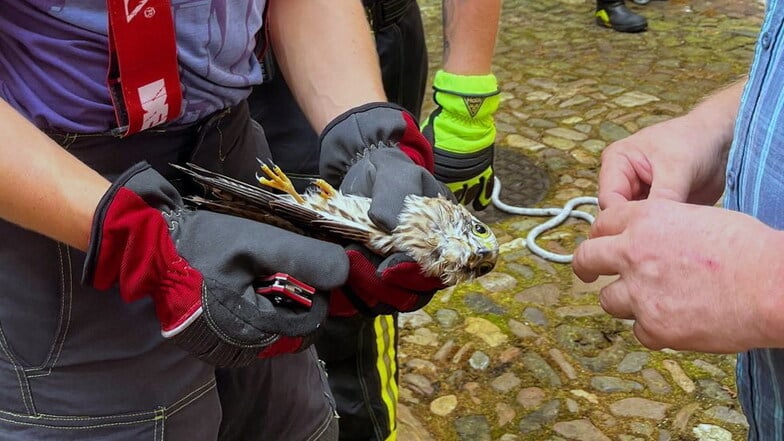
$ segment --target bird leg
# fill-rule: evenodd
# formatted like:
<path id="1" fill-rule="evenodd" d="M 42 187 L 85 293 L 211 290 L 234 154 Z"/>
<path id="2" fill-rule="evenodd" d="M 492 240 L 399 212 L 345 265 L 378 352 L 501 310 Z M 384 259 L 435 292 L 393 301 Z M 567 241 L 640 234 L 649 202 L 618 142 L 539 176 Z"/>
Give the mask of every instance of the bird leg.
<path id="1" fill-rule="evenodd" d="M 322 179 L 311 179 L 311 185 L 313 185 L 319 189 L 319 193 L 321 197 L 328 200 L 335 196 L 337 192 L 334 187 L 324 180 Z"/>
<path id="2" fill-rule="evenodd" d="M 297 192 L 290 180 L 282 170 L 272 162 L 272 168 L 260 160 L 259 161 L 261 170 L 267 177 L 262 177 L 256 174 L 256 178 L 260 184 L 280 190 L 292 196 L 300 204 L 304 203 L 304 199 Z"/>

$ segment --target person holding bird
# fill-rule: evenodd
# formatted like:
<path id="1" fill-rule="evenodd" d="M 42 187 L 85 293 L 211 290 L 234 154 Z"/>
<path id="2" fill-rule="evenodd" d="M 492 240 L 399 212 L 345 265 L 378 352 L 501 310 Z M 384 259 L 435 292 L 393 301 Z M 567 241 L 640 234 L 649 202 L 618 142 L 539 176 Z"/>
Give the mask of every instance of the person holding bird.
<path id="1" fill-rule="evenodd" d="M 443 49 L 439 67 L 432 77 L 432 94 L 436 107 L 429 115 L 421 116 L 428 78 L 428 56 L 420 8 L 415 0 L 362 0 L 373 34 L 385 92 L 388 99 L 406 109 L 416 121 L 422 121 L 424 135 L 433 146 L 434 176 L 445 184 L 460 203 L 474 210 L 482 210 L 490 204 L 494 180 L 493 160 L 496 131 L 494 117 L 500 102 L 499 84 L 491 69 L 502 4 L 501 0 L 484 0 L 472 2 L 442 0 Z M 320 358 L 325 362 L 341 419 L 340 439 L 344 441 L 376 441 L 393 440 L 397 436 L 398 368 L 397 362 L 398 316 L 393 309 L 357 308 L 348 300 L 330 316 L 315 344 Z M 274 68 L 276 55 L 273 51 L 264 58 L 274 76 L 255 88 L 249 99 L 251 114 L 264 128 L 275 163 L 288 173 L 300 191 L 314 178 L 322 177 L 318 162 L 323 143 L 330 140 L 313 129 L 292 95 L 288 77 Z M 409 178 L 401 175 L 398 180 L 403 181 Z"/>
<path id="2" fill-rule="evenodd" d="M 324 134 L 318 166 L 342 192 L 370 197 L 369 217 L 386 232 L 394 230 L 407 196 L 437 197 L 449 193 L 433 176 L 433 150 L 408 112 L 386 102 L 372 42 L 365 16 L 359 2 L 242 0 L 237 2 L 146 0 L 25 0 L 6 4 L 0 11 L 0 150 L 4 159 L 0 168 L 0 272 L 5 287 L 0 312 L 0 343 L 1 437 L 19 440 L 58 439 L 276 440 L 337 439 L 334 402 L 321 365 L 311 345 L 336 297 L 372 310 L 405 311 L 422 307 L 443 284 L 441 277 L 422 276 L 420 266 L 402 252 L 382 257 L 235 216 L 190 208 L 183 198 L 195 189 L 171 164 L 190 162 L 248 183 L 253 183 L 257 159 L 270 156 L 262 131 L 250 118 L 246 98 L 264 74 L 254 52 L 254 38 L 263 22 L 269 23 L 269 43 L 313 128 Z M 280 272 L 316 289 L 308 309 L 281 307 L 258 293 L 258 281 Z"/>

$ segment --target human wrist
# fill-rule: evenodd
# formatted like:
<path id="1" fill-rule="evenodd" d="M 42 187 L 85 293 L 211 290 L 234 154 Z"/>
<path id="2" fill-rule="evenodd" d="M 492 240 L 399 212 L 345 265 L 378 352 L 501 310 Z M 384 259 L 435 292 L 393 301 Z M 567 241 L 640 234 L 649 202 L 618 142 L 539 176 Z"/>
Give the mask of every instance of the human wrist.
<path id="1" fill-rule="evenodd" d="M 732 141 L 742 93 L 745 80 L 733 84 L 708 97 L 699 103 L 686 115 L 692 122 L 696 129 L 712 138 L 710 142 L 715 146 L 719 154 L 724 157 L 728 154 Z"/>

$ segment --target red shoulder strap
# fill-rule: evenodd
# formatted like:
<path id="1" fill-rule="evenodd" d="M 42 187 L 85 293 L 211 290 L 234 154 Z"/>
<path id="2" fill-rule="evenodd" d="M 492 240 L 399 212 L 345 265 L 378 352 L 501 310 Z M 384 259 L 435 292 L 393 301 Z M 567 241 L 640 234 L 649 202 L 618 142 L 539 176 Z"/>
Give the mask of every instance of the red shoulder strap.
<path id="1" fill-rule="evenodd" d="M 182 106 L 182 92 L 179 79 L 174 24 L 170 0 L 107 0 L 110 62 L 107 81 L 114 105 L 117 122 L 123 137 L 173 120 L 179 116 Z"/>

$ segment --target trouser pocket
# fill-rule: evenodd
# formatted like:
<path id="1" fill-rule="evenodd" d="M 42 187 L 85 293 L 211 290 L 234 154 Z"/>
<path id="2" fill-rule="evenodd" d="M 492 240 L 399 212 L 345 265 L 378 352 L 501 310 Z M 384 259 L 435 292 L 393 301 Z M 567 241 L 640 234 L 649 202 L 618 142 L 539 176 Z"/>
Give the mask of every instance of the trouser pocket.
<path id="1" fill-rule="evenodd" d="M 57 357 L 67 325 L 72 292 L 71 263 L 68 247 L 6 222 L 0 220 L 0 237 L 4 238 L 5 245 L 0 246 L 0 291 L 3 301 L 0 311 L 0 348 L 0 358 L 4 358 L 28 369 L 46 368 Z"/>

